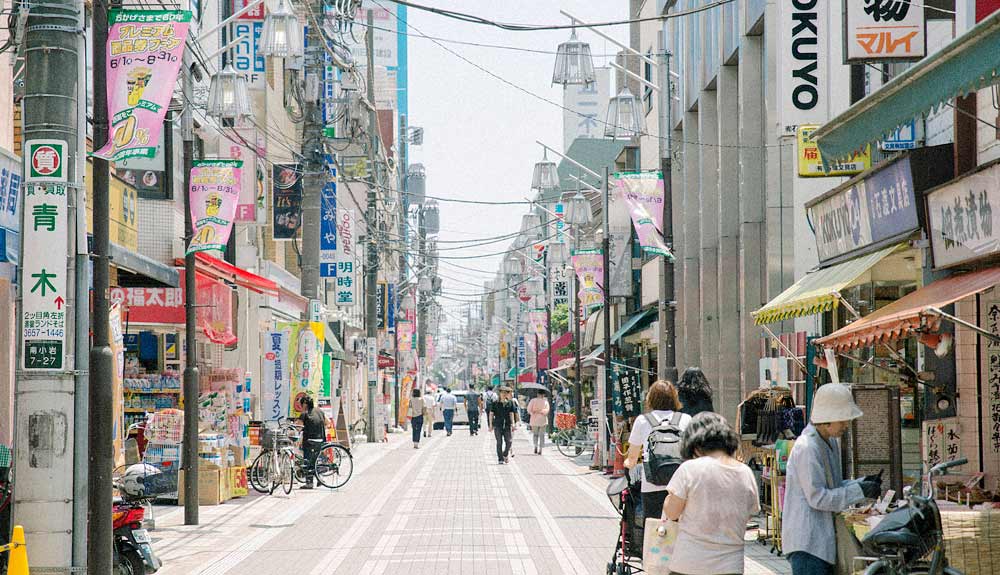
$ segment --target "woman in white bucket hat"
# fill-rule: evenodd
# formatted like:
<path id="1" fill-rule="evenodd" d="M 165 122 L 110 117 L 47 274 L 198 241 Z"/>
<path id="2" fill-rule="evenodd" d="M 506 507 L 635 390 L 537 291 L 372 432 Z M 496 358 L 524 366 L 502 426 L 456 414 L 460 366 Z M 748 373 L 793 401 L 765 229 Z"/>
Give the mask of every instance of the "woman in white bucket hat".
<path id="1" fill-rule="evenodd" d="M 832 575 L 837 561 L 837 547 L 834 523 L 834 515 L 865 499 L 877 497 L 881 492 L 880 477 L 870 476 L 857 480 L 843 480 L 839 438 L 847 431 L 851 422 L 864 414 L 854 402 L 851 390 L 847 385 L 830 383 L 819 387 L 813 400 L 810 422 L 796 441 L 788 459 L 782 529 L 782 549 L 791 564 L 794 575 Z"/>

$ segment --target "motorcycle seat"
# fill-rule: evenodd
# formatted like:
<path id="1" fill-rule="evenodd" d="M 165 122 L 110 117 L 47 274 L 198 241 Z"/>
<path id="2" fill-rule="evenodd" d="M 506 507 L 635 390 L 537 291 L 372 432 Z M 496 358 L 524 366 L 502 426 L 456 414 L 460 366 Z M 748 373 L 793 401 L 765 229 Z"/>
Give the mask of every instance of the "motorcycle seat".
<path id="1" fill-rule="evenodd" d="M 917 547 L 921 546 L 923 542 L 921 538 L 908 529 L 902 529 L 871 533 L 869 541 L 875 545 L 879 546 L 902 547 Z"/>

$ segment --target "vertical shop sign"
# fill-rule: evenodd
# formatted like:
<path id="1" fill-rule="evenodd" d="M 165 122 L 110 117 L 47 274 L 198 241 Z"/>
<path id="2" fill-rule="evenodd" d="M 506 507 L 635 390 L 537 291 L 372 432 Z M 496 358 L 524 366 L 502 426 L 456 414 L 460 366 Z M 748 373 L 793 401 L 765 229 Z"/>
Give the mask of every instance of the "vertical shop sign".
<path id="1" fill-rule="evenodd" d="M 263 18 L 255 14 L 263 12 L 264 2 L 257 7 L 242 16 L 232 25 L 234 41 L 232 62 L 235 70 L 245 76 L 249 90 L 266 90 L 265 58 L 260 49 L 260 41 L 263 25 Z"/>
<path id="2" fill-rule="evenodd" d="M 779 10 L 782 20 L 778 26 L 780 41 L 779 49 L 780 75 L 778 83 L 780 95 L 778 102 L 782 116 L 781 125 L 788 127 L 825 121 L 829 104 L 824 99 L 830 88 L 826 87 L 828 66 L 826 46 L 829 40 L 826 11 L 830 3 L 826 0 L 785 0 Z"/>
<path id="3" fill-rule="evenodd" d="M 285 363 L 288 367 L 290 389 L 288 410 L 285 415 L 294 418 L 300 415 L 299 406 L 302 399 L 307 396 L 311 397 L 315 400 L 320 395 L 323 383 L 321 358 L 324 344 L 324 325 L 319 322 L 278 322 L 277 329 L 289 334 Z"/>
<path id="4" fill-rule="evenodd" d="M 630 417 L 639 415 L 642 409 L 641 398 L 641 384 L 638 370 L 627 366 L 619 365 L 613 365 L 612 375 L 614 383 L 613 392 L 613 406 L 615 414 L 625 417 Z"/>
<path id="5" fill-rule="evenodd" d="M 396 288 L 395 284 L 388 284 L 387 291 L 387 328 L 391 331 L 396 328 L 396 319 L 395 315 L 396 307 Z"/>
<path id="6" fill-rule="evenodd" d="M 18 263 L 20 232 L 20 214 L 22 179 L 22 170 L 20 158 L 14 157 L 0 151 L 0 261 Z"/>
<path id="7" fill-rule="evenodd" d="M 917 60 L 926 56 L 925 10 L 922 2 L 913 2 L 909 0 L 882 1 L 878 0 L 844 0 L 844 63 Z"/>
<path id="8" fill-rule="evenodd" d="M 579 281 L 579 290 L 578 297 L 583 308 L 602 305 L 604 300 L 603 271 L 604 272 L 602 251 L 598 249 L 591 249 L 587 250 L 574 250 L 572 258 L 572 264 Z"/>
<path id="9" fill-rule="evenodd" d="M 381 331 L 385 330 L 387 325 L 387 282 L 377 281 L 375 303 L 376 307 L 377 329 Z"/>
<path id="10" fill-rule="evenodd" d="M 990 350 L 988 357 L 988 372 L 987 376 L 989 411 L 989 443 L 993 454 L 1000 454 L 1000 350 Z"/>
<path id="11" fill-rule="evenodd" d="M 165 117 L 180 66 L 192 13 L 188 11 L 122 10 L 110 10 L 109 15 L 110 28 L 107 43 L 107 63 L 109 141 L 92 155 L 114 161 L 135 157 L 154 157 Z"/>
<path id="12" fill-rule="evenodd" d="M 517 337 L 517 367 L 519 370 L 526 369 L 527 365 L 527 353 L 526 338 L 522 335 Z"/>
<path id="13" fill-rule="evenodd" d="M 641 172 L 639 173 L 617 173 L 612 176 L 615 199 L 624 202 L 627 207 L 641 247 L 644 252 L 660 255 L 671 255 L 662 237 L 662 225 L 664 194 L 664 184 L 661 172 Z"/>
<path id="14" fill-rule="evenodd" d="M 272 168 L 272 214 L 273 236 L 274 240 L 290 240 L 297 236 L 301 223 L 302 184 L 302 173 L 300 164 L 275 164 Z"/>
<path id="15" fill-rule="evenodd" d="M 212 250 L 224 251 L 229 240 L 239 200 L 242 160 L 195 160 L 191 169 L 189 190 L 193 228 L 193 236 L 187 249 L 187 254 Z"/>
<path id="16" fill-rule="evenodd" d="M 321 197 L 320 244 L 320 277 L 332 278 L 337 276 L 337 241 L 338 237 L 337 230 L 338 225 L 337 210 L 337 185 L 334 179 L 336 175 L 335 169 L 331 169 L 329 178 L 322 188 Z"/>
<path id="17" fill-rule="evenodd" d="M 356 264 L 355 241 L 355 234 L 356 224 L 354 208 L 339 208 L 337 212 L 338 218 L 338 238 L 336 264 L 336 280 L 335 301 L 337 306 L 348 307 L 356 305 L 358 298 L 358 289 L 357 282 L 358 272 Z"/>
<path id="18" fill-rule="evenodd" d="M 377 358 L 378 354 L 377 341 L 377 337 L 368 337 L 366 340 L 366 355 L 368 388 L 376 387 L 378 378 L 378 371 Z"/>
<path id="19" fill-rule="evenodd" d="M 277 329 L 266 333 L 263 358 L 262 411 L 262 416 L 265 421 L 275 421 L 289 416 L 289 367 L 287 363 L 290 335 L 288 330 Z"/>
<path id="20" fill-rule="evenodd" d="M 924 460 L 930 467 L 946 461 L 951 461 L 961 458 L 961 427 L 959 423 L 953 420 L 928 421 L 924 425 Z"/>

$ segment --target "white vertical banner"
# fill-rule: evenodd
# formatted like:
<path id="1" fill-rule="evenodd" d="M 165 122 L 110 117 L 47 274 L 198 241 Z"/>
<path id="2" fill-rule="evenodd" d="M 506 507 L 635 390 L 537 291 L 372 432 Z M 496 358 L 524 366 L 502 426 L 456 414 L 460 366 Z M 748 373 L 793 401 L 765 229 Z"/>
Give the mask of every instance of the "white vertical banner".
<path id="1" fill-rule="evenodd" d="M 336 255 L 336 279 L 335 304 L 342 307 L 352 307 L 358 304 L 358 289 L 359 269 L 356 248 L 356 241 L 357 225 L 355 212 L 354 208 L 343 208 L 337 207 L 337 213 L 338 217 Z"/>
<path id="2" fill-rule="evenodd" d="M 829 103 L 828 98 L 830 91 L 827 83 L 829 76 L 829 28 L 827 20 L 827 11 L 830 4 L 839 8 L 839 3 L 826 0 L 779 0 L 777 9 L 781 19 L 778 29 L 779 33 L 778 57 L 780 64 L 778 78 L 780 129 L 787 133 L 794 133 L 794 127 L 803 124 L 822 124 L 828 117 Z"/>
<path id="3" fill-rule="evenodd" d="M 263 350 L 263 373 L 261 412 L 262 419 L 266 421 L 275 421 L 287 416 L 289 412 L 290 380 L 290 367 L 286 361 L 290 339 L 290 333 L 286 330 L 266 332 Z"/>

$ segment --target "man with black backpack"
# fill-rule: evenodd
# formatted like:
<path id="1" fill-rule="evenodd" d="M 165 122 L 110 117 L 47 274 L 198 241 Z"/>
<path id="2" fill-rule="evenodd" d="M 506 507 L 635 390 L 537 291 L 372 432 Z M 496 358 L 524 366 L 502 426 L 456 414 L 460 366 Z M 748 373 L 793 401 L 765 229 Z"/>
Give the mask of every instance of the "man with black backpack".
<path id="1" fill-rule="evenodd" d="M 646 398 L 646 412 L 635 419 L 629 438 L 629 449 L 624 464 L 630 470 L 641 463 L 641 495 L 644 518 L 660 518 L 667 493 L 667 485 L 682 461 L 680 449 L 680 436 L 692 418 L 682 412 L 677 390 L 673 384 L 661 380 L 651 385 Z"/>

